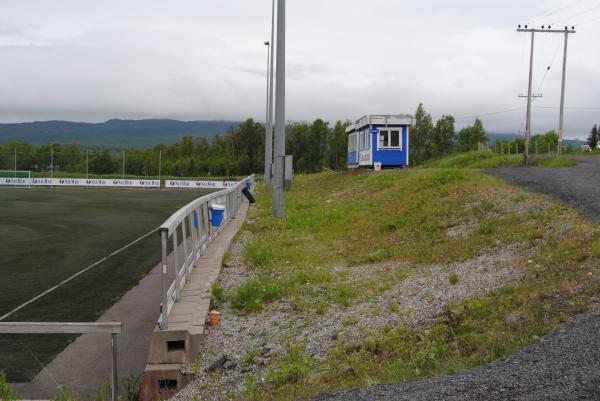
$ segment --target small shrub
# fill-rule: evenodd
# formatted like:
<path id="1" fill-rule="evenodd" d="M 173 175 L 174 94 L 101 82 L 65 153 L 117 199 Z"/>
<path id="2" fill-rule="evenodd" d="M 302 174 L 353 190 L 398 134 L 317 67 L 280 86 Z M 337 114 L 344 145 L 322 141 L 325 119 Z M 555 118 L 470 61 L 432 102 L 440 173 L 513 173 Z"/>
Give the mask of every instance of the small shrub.
<path id="1" fill-rule="evenodd" d="M 125 396 L 127 401 L 137 401 L 138 399 L 140 388 L 140 376 L 137 376 L 132 373 L 127 377 L 122 380 L 122 387 L 125 392 Z"/>
<path id="2" fill-rule="evenodd" d="M 396 303 L 391 303 L 389 306 L 390 311 L 396 314 L 400 314 L 401 312 L 401 306 Z"/>
<path id="3" fill-rule="evenodd" d="M 71 391 L 66 385 L 61 385 L 58 390 L 55 394 L 51 399 L 51 401 L 79 401 L 79 398 L 74 394 Z"/>
<path id="4" fill-rule="evenodd" d="M 254 279 L 247 282 L 238 287 L 234 295 L 233 294 L 232 304 L 235 309 L 242 311 L 246 313 L 257 312 L 263 309 L 265 303 L 271 302 L 283 298 L 284 292 L 279 283 L 269 279 Z"/>
<path id="5" fill-rule="evenodd" d="M 0 400 L 5 401 L 12 401 L 18 399 L 18 397 L 16 393 L 14 393 L 10 387 L 9 383 L 7 381 L 6 375 L 4 371 L 0 370 Z"/>
<path id="6" fill-rule="evenodd" d="M 226 297 L 225 290 L 221 287 L 220 287 L 215 283 L 214 282 L 211 286 L 211 305 L 216 308 L 218 308 L 226 302 Z"/>
<path id="7" fill-rule="evenodd" d="M 380 228 L 381 233 L 390 233 L 394 232 L 399 229 L 398 228 L 396 224 L 390 223 L 388 224 L 386 224 Z"/>
<path id="8" fill-rule="evenodd" d="M 590 247 L 591 253 L 594 256 L 600 256 L 600 239 L 598 239 L 592 242 Z"/>
<path id="9" fill-rule="evenodd" d="M 453 273 L 450 274 L 448 278 L 451 285 L 454 285 L 458 284 L 459 280 L 459 278 L 458 274 L 453 272 Z"/>
<path id="10" fill-rule="evenodd" d="M 269 266 L 272 262 L 274 258 L 269 246 L 259 241 L 260 242 L 252 242 L 247 245 L 244 253 L 244 257 L 249 266 L 253 268 L 258 269 L 263 268 Z"/>
<path id="11" fill-rule="evenodd" d="M 354 298 L 359 292 L 353 287 L 349 285 L 345 284 L 338 284 L 334 286 L 334 300 L 338 303 L 343 306 L 349 306 L 351 303 L 351 298 Z"/>
<path id="12" fill-rule="evenodd" d="M 288 385 L 301 386 L 305 384 L 308 380 L 310 371 L 315 365 L 315 361 L 310 357 L 304 353 L 304 344 L 294 345 L 286 344 L 286 352 L 282 357 L 281 361 L 274 367 L 269 368 L 266 379 L 267 383 L 274 384 L 280 386 Z"/>
<path id="13" fill-rule="evenodd" d="M 481 235 L 488 235 L 493 234 L 496 230 L 498 226 L 499 221 L 495 218 L 485 218 L 481 220 L 480 220 L 476 227 L 475 228 L 475 233 Z"/>

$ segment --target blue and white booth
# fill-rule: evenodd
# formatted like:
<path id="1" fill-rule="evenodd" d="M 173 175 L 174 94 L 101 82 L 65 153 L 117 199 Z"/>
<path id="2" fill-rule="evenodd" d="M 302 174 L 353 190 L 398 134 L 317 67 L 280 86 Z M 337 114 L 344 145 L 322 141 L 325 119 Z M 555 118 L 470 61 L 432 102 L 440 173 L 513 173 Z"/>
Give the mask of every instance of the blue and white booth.
<path id="1" fill-rule="evenodd" d="M 409 165 L 409 129 L 413 124 L 413 117 L 409 115 L 368 115 L 358 120 L 347 128 L 346 132 L 348 136 L 348 168 L 369 167 L 404 167 Z"/>

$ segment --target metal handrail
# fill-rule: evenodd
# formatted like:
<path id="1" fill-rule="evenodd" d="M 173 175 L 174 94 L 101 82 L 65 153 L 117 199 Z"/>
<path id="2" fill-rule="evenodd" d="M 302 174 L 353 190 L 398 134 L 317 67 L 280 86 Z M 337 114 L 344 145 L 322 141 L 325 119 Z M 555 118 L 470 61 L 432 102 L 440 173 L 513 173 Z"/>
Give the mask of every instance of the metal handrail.
<path id="1" fill-rule="evenodd" d="M 242 202 L 242 191 L 246 186 L 246 182 L 254 182 L 254 174 L 241 181 L 233 187 L 203 196 L 183 207 L 166 220 L 159 229 L 161 239 L 162 283 L 162 293 L 161 314 L 158 321 L 159 329 L 164 330 L 168 329 L 168 316 L 174 304 L 181 300 L 181 291 L 209 242 L 213 240 L 235 216 Z M 219 228 L 212 227 L 210 207 L 217 204 L 225 206 L 225 212 L 223 222 Z M 175 272 L 175 278 L 171 284 L 167 284 L 168 256 L 168 247 L 169 237 L 172 242 L 172 265 Z M 183 237 L 180 244 L 178 236 L 180 227 Z M 183 247 L 183 257 L 180 261 L 180 251 Z"/>
<path id="2" fill-rule="evenodd" d="M 33 322 L 0 322 L 0 334 L 83 334 L 96 333 L 111 334 L 111 357 L 112 361 L 111 388 L 111 401 L 117 401 L 118 385 L 117 358 L 117 335 L 122 332 L 122 322 L 116 322 L 73 323 L 75 322 L 63 323 Z"/>

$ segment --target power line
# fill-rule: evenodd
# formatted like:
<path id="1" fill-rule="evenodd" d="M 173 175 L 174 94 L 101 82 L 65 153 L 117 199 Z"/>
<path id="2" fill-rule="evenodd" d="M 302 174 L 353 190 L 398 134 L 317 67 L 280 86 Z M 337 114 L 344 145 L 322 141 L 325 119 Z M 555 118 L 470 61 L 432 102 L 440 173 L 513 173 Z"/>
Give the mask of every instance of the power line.
<path id="1" fill-rule="evenodd" d="M 532 22 L 538 20 L 542 18 L 546 18 L 563 10 L 568 8 L 577 3 L 581 1 L 582 0 L 574 0 L 566 5 L 550 11 L 543 13 L 536 17 L 533 17 L 530 21 Z"/>
<path id="2" fill-rule="evenodd" d="M 585 21 L 575 25 L 577 27 L 590 23 L 595 21 L 600 20 L 600 16 L 598 16 L 591 19 Z"/>
<path id="3" fill-rule="evenodd" d="M 472 115 L 466 116 L 456 117 L 455 120 L 461 120 L 474 118 L 485 117 L 494 115 L 503 114 L 520 110 L 522 110 L 522 107 L 519 107 L 515 108 L 504 110 L 486 113 Z"/>
<path id="4" fill-rule="evenodd" d="M 566 107 L 563 109 L 570 110 L 591 110 L 589 111 L 596 110 L 600 110 L 600 107 Z M 534 106 L 534 108 L 543 109 L 558 109 L 561 107 L 557 106 Z"/>
<path id="5" fill-rule="evenodd" d="M 585 14 L 600 8 L 600 5 L 596 4 L 595 6 L 590 8 L 576 13 L 565 18 L 562 18 L 562 21 L 567 21 L 571 20 L 575 17 L 577 17 L 583 14 Z M 555 24 L 558 22 L 554 23 Z"/>
<path id="6" fill-rule="evenodd" d="M 548 75 L 561 47 L 561 42 L 558 42 L 558 46 L 557 46 L 554 54 L 542 78 L 538 87 L 537 93 L 538 92 L 540 92 L 543 85 Z"/>

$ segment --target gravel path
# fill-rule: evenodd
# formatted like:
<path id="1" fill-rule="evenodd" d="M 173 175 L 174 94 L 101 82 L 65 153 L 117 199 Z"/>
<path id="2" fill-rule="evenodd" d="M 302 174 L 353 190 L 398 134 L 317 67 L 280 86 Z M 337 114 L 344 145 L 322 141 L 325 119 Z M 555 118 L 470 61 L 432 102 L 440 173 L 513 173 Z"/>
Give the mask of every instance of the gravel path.
<path id="1" fill-rule="evenodd" d="M 600 317 L 595 315 L 582 318 L 563 327 L 547 336 L 537 344 L 511 356 L 488 365 L 447 377 L 428 380 L 423 380 L 391 385 L 381 385 L 366 389 L 360 389 L 337 394 L 326 394 L 318 396 L 314 401 L 369 400 L 425 400 L 429 401 L 476 400 L 526 400 L 530 401 L 571 400 L 600 400 L 600 321 Z"/>
<path id="2" fill-rule="evenodd" d="M 600 220 L 600 156 L 577 155 L 572 157 L 578 161 L 578 166 L 571 168 L 510 168 L 488 169 L 485 173 L 504 179 L 510 183 L 526 187 L 533 191 L 541 192 L 557 198 L 576 208 L 583 207 L 587 217 L 593 220 Z"/>
<path id="3" fill-rule="evenodd" d="M 474 400 L 600 400 L 600 314 L 596 313 L 572 321 L 542 339 L 539 343 L 513 355 L 490 364 L 447 377 L 377 386 L 340 393 L 324 394 L 316 397 L 314 401 L 371 400 L 425 400 L 429 401 Z M 593 220 L 600 220 L 600 186 L 597 179 L 600 174 L 600 157 L 590 156 L 575 156 L 579 165 L 573 168 L 548 169 L 538 168 L 507 168 L 488 170 L 488 173 L 514 184 L 525 186 L 531 190 L 548 194 L 561 200 L 574 207 L 582 207 L 587 217 Z"/>

